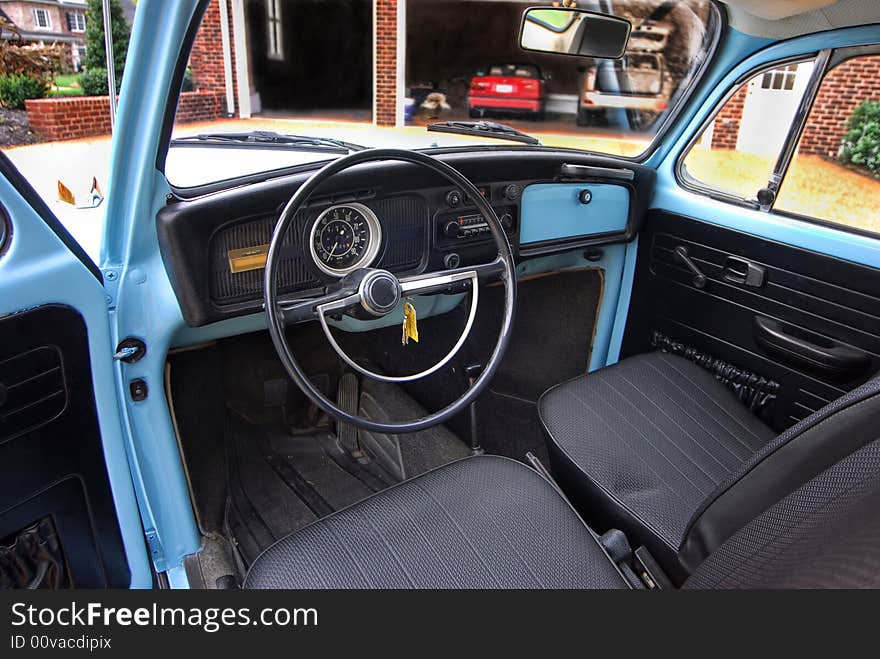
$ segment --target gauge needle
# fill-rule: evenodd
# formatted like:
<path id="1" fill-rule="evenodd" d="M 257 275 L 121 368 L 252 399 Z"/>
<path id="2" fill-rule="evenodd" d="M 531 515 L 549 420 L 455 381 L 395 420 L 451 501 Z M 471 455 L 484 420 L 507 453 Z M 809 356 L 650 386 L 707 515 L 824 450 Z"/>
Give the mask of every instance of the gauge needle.
<path id="1" fill-rule="evenodd" d="M 335 251 L 338 246 L 338 240 L 334 245 L 329 254 L 328 257 L 332 257 L 334 255 Z"/>

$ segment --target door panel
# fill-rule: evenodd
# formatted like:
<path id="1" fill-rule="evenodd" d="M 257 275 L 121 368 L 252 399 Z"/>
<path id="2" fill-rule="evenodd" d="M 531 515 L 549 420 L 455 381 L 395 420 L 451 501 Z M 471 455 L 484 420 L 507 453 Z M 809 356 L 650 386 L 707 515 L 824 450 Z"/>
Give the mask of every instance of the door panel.
<path id="1" fill-rule="evenodd" d="M 127 587 L 130 579 L 104 461 L 93 390 L 85 323 L 81 315 L 69 306 L 49 305 L 0 319 L 0 380 L 5 400 L 0 403 L 0 500 L 3 504 L 0 520 L 0 545 L 9 546 L 19 532 L 44 519 L 51 519 L 65 564 L 62 585 L 70 587 Z"/>
<path id="2" fill-rule="evenodd" d="M 625 356 L 651 350 L 657 331 L 669 339 L 780 384 L 776 399 L 760 412 L 762 417 L 779 432 L 866 380 L 880 368 L 880 270 L 662 211 L 650 212 L 641 235 L 631 306 L 621 354 Z M 706 278 L 702 289 L 695 284 L 695 274 L 675 251 L 683 246 L 690 261 Z"/>
<path id="3" fill-rule="evenodd" d="M 106 297 L 99 270 L 86 257 L 6 158 L 0 153 L 0 214 L 9 229 L 0 252 L 0 555 L 0 587 L 150 587 L 153 583 L 124 442 L 113 367 Z M 25 567 L 18 571 L 6 569 L 17 564 Z"/>

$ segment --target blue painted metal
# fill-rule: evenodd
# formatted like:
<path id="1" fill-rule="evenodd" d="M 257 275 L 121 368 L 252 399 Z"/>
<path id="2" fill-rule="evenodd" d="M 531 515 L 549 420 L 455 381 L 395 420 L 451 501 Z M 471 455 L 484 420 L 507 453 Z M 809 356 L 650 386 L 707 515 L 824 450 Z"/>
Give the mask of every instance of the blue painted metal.
<path id="1" fill-rule="evenodd" d="M 116 406 L 116 382 L 113 371 L 112 353 L 114 344 L 111 340 L 104 289 L 98 281 L 68 249 L 10 184 L 0 177 L 0 197 L 12 220 L 14 230 L 8 249 L 0 258 L 0 316 L 51 303 L 63 304 L 78 309 L 87 324 L 91 367 L 104 453 L 133 588 L 150 588 L 152 580 L 135 493 L 131 477 L 125 437 Z"/>
<path id="2" fill-rule="evenodd" d="M 171 3 L 154 0 L 140 0 L 133 29 L 122 87 L 110 169 L 100 268 L 117 268 L 119 275 L 110 321 L 113 343 L 129 336 L 141 338 L 147 343 L 147 355 L 135 364 L 117 364 L 117 383 L 123 423 L 128 435 L 133 474 L 145 529 L 149 537 L 155 568 L 161 571 L 181 565 L 183 557 L 199 550 L 198 534 L 164 388 L 164 371 L 167 352 L 175 334 L 185 325 L 158 251 L 155 218 L 171 189 L 156 168 L 156 157 L 160 149 L 166 104 L 169 94 L 176 94 L 171 78 L 198 2 L 194 0 L 181 0 Z M 130 379 L 144 378 L 150 393 L 143 402 L 132 402 L 125 390 Z"/>
<path id="3" fill-rule="evenodd" d="M 520 244 L 526 244 L 556 239 L 624 231 L 628 222 L 630 193 L 626 187 L 608 184 L 536 184 L 528 186 L 523 192 L 520 225 Z M 582 204 L 577 197 L 582 190 L 589 190 L 593 197 L 589 204 Z"/>
<path id="4" fill-rule="evenodd" d="M 831 48 L 837 48 L 880 42 L 880 26 L 874 25 L 826 32 L 780 42 L 762 49 L 741 61 L 725 73 L 720 64 L 706 82 L 707 92 L 697 111 L 691 113 L 687 130 L 682 130 L 675 141 L 671 142 L 658 167 L 658 176 L 652 208 L 669 210 L 715 224 L 790 245 L 875 267 L 880 267 L 880 240 L 803 220 L 788 218 L 778 214 L 761 212 L 715 200 L 682 188 L 675 179 L 675 168 L 678 157 L 683 152 L 694 133 L 698 131 L 737 80 L 765 63 Z M 755 44 L 755 40 L 732 32 L 729 43 Z M 736 61 L 736 55 L 726 48 L 722 59 L 730 64 Z"/>
<path id="5" fill-rule="evenodd" d="M 621 276 L 620 290 L 612 323 L 612 332 L 606 357 L 603 366 L 615 364 L 620 358 L 620 353 L 630 304 L 638 251 L 638 237 L 626 246 L 623 270 Z"/>

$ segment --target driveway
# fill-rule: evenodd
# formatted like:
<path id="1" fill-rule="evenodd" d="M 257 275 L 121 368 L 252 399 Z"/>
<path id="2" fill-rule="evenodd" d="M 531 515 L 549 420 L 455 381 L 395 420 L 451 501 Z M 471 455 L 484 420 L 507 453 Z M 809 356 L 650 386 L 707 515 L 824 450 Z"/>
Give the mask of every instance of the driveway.
<path id="1" fill-rule="evenodd" d="M 93 176 L 107 195 L 111 143 L 110 136 L 63 142 L 51 142 L 8 148 L 5 152 L 89 255 L 98 263 L 105 209 L 79 209 L 58 200 L 58 180 L 70 188 L 79 200 L 86 201 Z M 174 137 L 212 132 L 264 130 L 334 138 L 374 147 L 424 148 L 473 142 L 487 144 L 487 139 L 427 132 L 423 126 L 381 127 L 366 123 L 317 119 L 258 118 L 230 119 L 180 125 L 175 128 Z M 176 186 L 187 187 L 246 173 L 270 170 L 315 158 L 314 154 L 286 152 L 272 153 L 263 150 L 235 151 L 235 158 L 217 156 L 228 151 L 187 148 L 172 149 L 165 169 L 168 179 Z M 584 130 L 561 122 L 514 122 L 518 128 L 535 136 L 545 145 L 601 151 L 621 155 L 633 155 L 645 149 L 646 141 L 630 139 L 597 129 Z"/>

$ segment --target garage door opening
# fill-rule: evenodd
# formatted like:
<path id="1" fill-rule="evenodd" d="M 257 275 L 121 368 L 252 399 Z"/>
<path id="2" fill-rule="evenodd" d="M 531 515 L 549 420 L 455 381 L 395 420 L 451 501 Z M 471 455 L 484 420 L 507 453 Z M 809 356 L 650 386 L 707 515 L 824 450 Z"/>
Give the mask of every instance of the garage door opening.
<path id="1" fill-rule="evenodd" d="M 303 116 L 362 121 L 372 121 L 373 43 L 373 0 L 247 0 L 246 7 L 249 64 L 252 86 L 258 95 L 262 114 Z"/>

